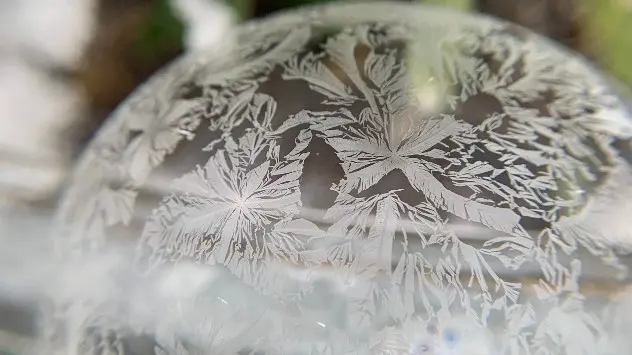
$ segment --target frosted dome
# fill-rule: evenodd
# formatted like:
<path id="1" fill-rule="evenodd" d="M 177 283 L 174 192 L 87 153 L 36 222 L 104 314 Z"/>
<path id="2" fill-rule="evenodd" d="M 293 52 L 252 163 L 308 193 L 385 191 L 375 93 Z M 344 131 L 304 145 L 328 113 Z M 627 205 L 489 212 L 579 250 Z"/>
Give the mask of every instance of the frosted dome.
<path id="1" fill-rule="evenodd" d="M 484 17 L 413 4 L 375 3 L 332 5 L 304 9 L 245 24 L 235 33 L 236 44 L 212 53 L 191 53 L 179 59 L 142 86 L 115 112 L 84 153 L 60 207 L 59 257 L 66 262 L 115 256 L 96 275 L 85 271 L 91 292 L 50 294 L 55 306 L 44 329 L 48 349 L 60 349 L 60 354 L 125 354 L 418 354 L 601 354 L 632 349 L 625 336 L 631 299 L 627 290 L 632 206 L 631 123 L 628 109 L 601 75 L 580 58 L 521 28 Z"/>

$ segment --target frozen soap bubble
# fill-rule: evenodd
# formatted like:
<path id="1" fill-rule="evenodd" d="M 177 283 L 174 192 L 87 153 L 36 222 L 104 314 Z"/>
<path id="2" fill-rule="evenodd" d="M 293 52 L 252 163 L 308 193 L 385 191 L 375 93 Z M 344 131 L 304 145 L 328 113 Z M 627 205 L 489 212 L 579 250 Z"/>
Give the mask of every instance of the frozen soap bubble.
<path id="1" fill-rule="evenodd" d="M 108 291 L 70 292 L 51 289 L 51 309 L 43 326 L 42 340 L 48 354 L 122 354 L 125 349 L 132 354 L 422 354 L 426 348 L 432 354 L 601 354 L 622 350 L 622 323 L 605 315 L 629 308 L 620 298 L 629 280 L 632 202 L 631 146 L 632 124 L 628 108 L 606 79 L 579 56 L 521 28 L 486 17 L 420 5 L 393 3 L 347 3 L 295 10 L 241 26 L 223 50 L 189 53 L 153 77 L 117 109 L 83 154 L 59 210 L 58 258 L 68 264 L 117 254 L 119 261 L 89 279 Z"/>

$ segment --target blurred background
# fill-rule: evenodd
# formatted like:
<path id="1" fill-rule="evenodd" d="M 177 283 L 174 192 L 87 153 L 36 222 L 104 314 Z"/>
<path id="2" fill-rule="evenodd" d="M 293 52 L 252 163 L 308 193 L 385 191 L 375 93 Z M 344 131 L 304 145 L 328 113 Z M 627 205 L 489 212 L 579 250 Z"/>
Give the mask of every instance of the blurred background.
<path id="1" fill-rule="evenodd" d="M 0 0 L 0 233 L 6 233 L 11 228 L 35 228 L 32 217 L 22 220 L 14 218 L 22 208 L 43 216 L 52 209 L 69 169 L 84 147 L 112 110 L 142 82 L 185 50 L 211 46 L 225 39 L 230 28 L 242 22 L 288 8 L 334 0 L 15 0 Z M 632 88 L 632 0 L 407 0 L 458 8 L 467 11 L 487 13 L 520 24 L 552 39 L 584 55 L 621 83 L 622 87 Z M 0 355 L 16 353 L 1 346 L 19 348 L 24 341 L 19 334 L 28 334 L 34 326 L 28 321 L 16 323 L 11 314 L 16 309 L 0 307 L 0 329 L 8 323 L 14 332 L 0 331 Z"/>

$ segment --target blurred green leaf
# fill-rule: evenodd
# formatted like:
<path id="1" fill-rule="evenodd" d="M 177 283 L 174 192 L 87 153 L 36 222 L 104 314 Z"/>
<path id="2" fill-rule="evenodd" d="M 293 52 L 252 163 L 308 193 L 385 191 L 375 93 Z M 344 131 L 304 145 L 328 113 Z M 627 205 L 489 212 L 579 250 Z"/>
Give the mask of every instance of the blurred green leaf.
<path id="1" fill-rule="evenodd" d="M 458 8 L 459 9 L 468 10 L 472 8 L 472 0 L 421 0 L 421 2 L 426 4 L 441 5 Z M 510 1 L 512 0 L 507 0 Z"/>
<path id="2" fill-rule="evenodd" d="M 587 0 L 588 11 L 587 11 L 593 37 L 599 40 L 597 44 L 599 52 L 597 54 L 600 60 L 613 75 L 632 88 L 632 52 L 632 1 L 628 0 Z"/>
<path id="3" fill-rule="evenodd" d="M 156 0 L 153 4 L 148 23 L 144 30 L 140 35 L 138 39 L 138 43 L 141 54 L 147 56 L 160 52 L 166 48 L 177 46 L 181 45 L 183 36 L 184 26 L 180 19 L 176 16 L 168 0 Z"/>
<path id="4" fill-rule="evenodd" d="M 252 15 L 253 8 L 254 4 L 254 0 L 228 0 L 228 5 L 232 7 L 237 15 L 242 21 L 249 19 Z"/>

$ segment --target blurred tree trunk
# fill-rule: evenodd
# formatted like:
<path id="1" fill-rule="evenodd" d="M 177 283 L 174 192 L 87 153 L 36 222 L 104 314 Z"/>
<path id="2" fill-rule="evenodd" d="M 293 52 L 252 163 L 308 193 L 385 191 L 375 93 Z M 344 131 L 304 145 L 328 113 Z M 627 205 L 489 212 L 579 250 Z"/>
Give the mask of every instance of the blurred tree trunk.
<path id="1" fill-rule="evenodd" d="M 80 152 L 83 146 L 113 109 L 137 87 L 157 70 L 171 61 L 182 51 L 180 28 L 174 28 L 175 17 L 166 16 L 170 10 L 167 0 L 98 0 L 98 13 L 96 33 L 84 56 L 83 64 L 78 73 L 91 109 L 90 115 L 91 119 L 76 125 L 71 132 L 78 142 L 76 154 Z"/>
<path id="2" fill-rule="evenodd" d="M 587 29 L 582 20 L 582 0 L 475 0 L 475 7 L 478 11 L 507 20 L 530 29 L 540 34 L 550 38 L 568 47 L 588 55 L 590 51 L 586 45 L 586 35 Z"/>

